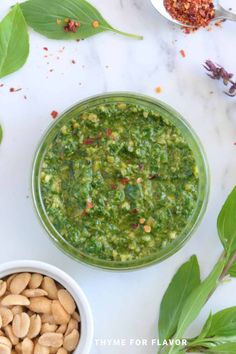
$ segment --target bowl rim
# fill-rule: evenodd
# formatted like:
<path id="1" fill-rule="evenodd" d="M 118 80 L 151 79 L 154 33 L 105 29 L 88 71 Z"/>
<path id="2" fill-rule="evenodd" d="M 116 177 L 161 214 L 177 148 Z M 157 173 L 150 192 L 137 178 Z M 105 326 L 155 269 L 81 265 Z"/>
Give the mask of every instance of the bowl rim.
<path id="1" fill-rule="evenodd" d="M 86 296 L 81 288 L 75 280 L 68 274 L 59 268 L 51 264 L 39 261 L 29 260 L 16 260 L 0 264 L 0 279 L 1 279 L 12 274 L 24 272 L 37 273 L 48 276 L 52 278 L 64 286 L 66 290 L 68 290 L 73 297 L 78 307 L 81 318 L 81 327 L 80 340 L 77 348 L 72 352 L 75 354 L 89 354 L 92 346 L 94 333 L 94 326 L 92 313 L 91 308 Z"/>
<path id="2" fill-rule="evenodd" d="M 126 270 L 133 270 L 146 267 L 163 261 L 178 252 L 191 237 L 202 219 L 207 207 L 210 190 L 210 173 L 209 166 L 206 154 L 200 139 L 190 124 L 182 115 L 169 105 L 155 98 L 138 93 L 121 91 L 115 91 L 91 96 L 81 100 L 63 111 L 56 121 L 52 122 L 43 134 L 37 147 L 33 162 L 32 171 L 31 188 L 34 206 L 41 223 L 50 238 L 61 251 L 77 261 L 93 266 L 109 270 L 121 271 Z M 90 256 L 82 254 L 64 239 L 62 237 L 49 220 L 40 195 L 41 202 L 39 203 L 36 196 L 39 189 L 39 180 L 37 187 L 36 178 L 37 176 L 36 171 L 37 163 L 41 163 L 43 159 L 39 162 L 40 153 L 46 140 L 55 127 L 59 125 L 68 114 L 77 109 L 84 106 L 88 110 L 90 104 L 99 100 L 111 100 L 117 99 L 116 103 L 122 100 L 139 100 L 141 106 L 147 104 L 155 106 L 158 109 L 163 111 L 162 114 L 168 116 L 169 119 L 178 124 L 178 128 L 182 127 L 185 138 L 191 140 L 201 159 L 202 165 L 204 169 L 203 173 L 204 187 L 202 182 L 202 190 L 203 196 L 200 209 L 197 216 L 194 211 L 193 216 L 196 216 L 195 221 L 187 233 L 184 238 L 179 237 L 168 246 L 161 250 L 146 257 L 136 260 L 124 262 L 118 261 L 111 261 L 96 259 Z M 47 220 L 43 220 L 42 214 L 40 208 L 42 209 Z M 185 229 L 191 222 L 194 217 L 191 217 Z M 153 257 L 158 254 L 160 257 Z M 198 200 L 199 201 L 200 192 L 199 191 Z"/>

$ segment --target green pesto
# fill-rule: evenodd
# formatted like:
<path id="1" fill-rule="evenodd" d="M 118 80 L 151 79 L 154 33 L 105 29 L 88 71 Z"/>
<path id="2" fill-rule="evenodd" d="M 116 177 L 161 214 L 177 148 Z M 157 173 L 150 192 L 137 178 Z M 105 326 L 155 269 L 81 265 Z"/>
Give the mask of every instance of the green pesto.
<path id="1" fill-rule="evenodd" d="M 199 182 L 198 171 L 193 153 L 179 129 L 166 118 L 162 117 L 157 111 L 149 111 L 138 105 L 120 103 L 98 106 L 69 121 L 57 132 L 44 157 L 41 173 L 41 190 L 45 209 L 51 222 L 62 237 L 84 254 L 104 260 L 123 261 L 139 259 L 149 255 L 165 247 L 176 239 L 186 226 L 193 213 L 196 206 Z"/>

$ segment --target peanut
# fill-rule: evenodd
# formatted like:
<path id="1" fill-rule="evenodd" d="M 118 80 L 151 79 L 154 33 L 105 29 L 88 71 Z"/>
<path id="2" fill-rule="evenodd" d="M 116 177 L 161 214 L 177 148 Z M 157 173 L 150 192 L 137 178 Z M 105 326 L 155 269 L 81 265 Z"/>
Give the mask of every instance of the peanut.
<path id="1" fill-rule="evenodd" d="M 12 324 L 12 329 L 15 336 L 19 338 L 24 338 L 27 334 L 29 330 L 30 324 L 30 319 L 28 315 L 24 311 L 23 313 L 17 314 L 14 317 Z"/>
<path id="2" fill-rule="evenodd" d="M 56 347 L 58 348 L 62 346 L 63 342 L 63 335 L 59 333 L 44 333 L 39 339 L 39 344 L 48 347 Z"/>
<path id="3" fill-rule="evenodd" d="M 27 286 L 30 280 L 31 276 L 29 273 L 19 273 L 21 274 L 17 274 L 12 280 L 10 284 L 9 291 L 13 294 L 19 295 Z"/>
<path id="4" fill-rule="evenodd" d="M 68 323 L 70 319 L 70 315 L 66 312 L 58 300 L 54 300 L 52 303 L 52 313 L 55 320 L 55 323 L 60 325 L 62 324 L 66 324 Z"/>
<path id="5" fill-rule="evenodd" d="M 74 312 L 76 308 L 76 306 L 75 302 L 73 298 L 66 289 L 62 289 L 58 291 L 58 298 L 61 304 L 66 311 L 68 313 L 72 315 Z"/>
<path id="6" fill-rule="evenodd" d="M 44 313 L 49 314 L 51 313 L 52 301 L 45 297 L 33 297 L 35 298 L 31 298 L 30 301 L 29 309 L 34 312 L 37 313 Z"/>
<path id="7" fill-rule="evenodd" d="M 55 281 L 54 280 L 50 278 L 45 276 L 43 279 L 42 284 L 42 289 L 46 291 L 48 293 L 48 297 L 53 300 L 56 300 L 58 298 L 57 294 L 58 292 Z"/>

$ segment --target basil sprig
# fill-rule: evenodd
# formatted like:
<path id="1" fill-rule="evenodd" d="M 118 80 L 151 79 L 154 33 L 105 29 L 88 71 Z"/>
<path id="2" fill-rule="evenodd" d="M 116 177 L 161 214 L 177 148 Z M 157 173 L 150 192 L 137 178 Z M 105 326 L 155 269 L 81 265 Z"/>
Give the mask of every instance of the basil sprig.
<path id="1" fill-rule="evenodd" d="M 127 33 L 114 28 L 108 23 L 97 9 L 85 0 L 29 0 L 19 5 L 15 5 L 0 23 L 0 78 L 12 73 L 21 68 L 25 63 L 29 54 L 29 38 L 27 25 L 31 27 L 37 32 L 51 39 L 60 39 L 67 40 L 84 39 L 106 31 L 114 32 L 122 35 L 137 39 L 141 39 L 144 37 Z"/>
<path id="2" fill-rule="evenodd" d="M 198 315 L 219 284 L 223 282 L 227 276 L 236 277 L 236 186 L 227 199 L 219 214 L 217 222 L 219 237 L 224 247 L 224 252 L 206 279 L 201 282 L 200 279 L 198 262 L 196 256 L 192 256 L 188 262 L 181 266 L 173 278 L 168 288 L 165 293 L 160 307 L 159 328 L 159 339 L 161 343 L 170 339 L 183 339 L 188 328 Z M 171 345 L 165 345 L 160 348 L 159 353 L 172 354 L 192 352 L 209 353 L 223 353 L 227 354 L 236 353 L 236 307 L 231 307 L 210 315 L 207 320 L 198 336 L 187 340 L 187 346 L 177 346 L 175 341 L 170 341 Z"/>

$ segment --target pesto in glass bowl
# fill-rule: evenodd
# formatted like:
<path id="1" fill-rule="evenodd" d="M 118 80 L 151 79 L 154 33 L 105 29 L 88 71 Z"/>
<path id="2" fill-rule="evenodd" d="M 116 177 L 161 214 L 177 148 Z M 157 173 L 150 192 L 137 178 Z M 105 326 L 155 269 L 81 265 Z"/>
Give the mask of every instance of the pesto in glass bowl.
<path id="1" fill-rule="evenodd" d="M 208 197 L 208 168 L 202 147 L 198 139 L 186 122 L 175 111 L 158 101 L 139 95 L 124 93 L 117 93 L 91 98 L 73 107 L 63 114 L 50 128 L 44 137 L 36 155 L 33 172 L 33 192 L 36 208 L 42 222 L 51 237 L 61 249 L 78 260 L 109 269 L 133 269 L 160 261 L 175 253 L 189 237 L 204 212 Z"/>

